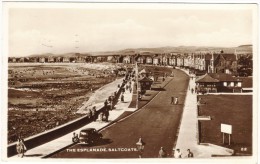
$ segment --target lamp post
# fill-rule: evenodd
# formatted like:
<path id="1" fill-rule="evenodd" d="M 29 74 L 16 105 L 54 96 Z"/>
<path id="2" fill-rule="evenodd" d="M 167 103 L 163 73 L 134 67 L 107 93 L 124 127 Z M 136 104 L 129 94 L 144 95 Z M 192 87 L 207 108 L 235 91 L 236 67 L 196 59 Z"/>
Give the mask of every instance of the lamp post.
<path id="1" fill-rule="evenodd" d="M 136 142 L 137 149 L 139 153 L 139 158 L 142 158 L 142 154 L 144 150 L 144 146 L 145 144 L 141 137 L 140 137 L 137 143 Z"/>

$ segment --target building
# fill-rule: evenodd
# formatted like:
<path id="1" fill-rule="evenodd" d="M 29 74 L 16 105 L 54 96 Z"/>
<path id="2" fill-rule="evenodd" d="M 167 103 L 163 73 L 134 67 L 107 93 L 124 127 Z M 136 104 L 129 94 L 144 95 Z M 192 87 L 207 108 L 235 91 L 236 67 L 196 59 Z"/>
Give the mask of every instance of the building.
<path id="1" fill-rule="evenodd" d="M 54 61 L 54 57 L 50 56 L 48 58 L 48 62 L 50 63 L 54 63 L 55 59 Z"/>
<path id="2" fill-rule="evenodd" d="M 144 92 L 146 91 L 144 90 L 150 90 L 151 88 L 152 83 L 153 85 L 153 80 L 145 76 L 145 77 L 140 80 L 139 81 L 141 89 L 142 94 Z"/>
<path id="3" fill-rule="evenodd" d="M 225 53 L 221 52 L 223 53 L 218 54 L 216 58 L 214 60 L 214 64 L 213 71 L 211 72 L 218 73 L 224 73 L 229 74 L 236 75 L 237 71 L 237 56 L 233 53 L 234 54 L 229 54 Z"/>
<path id="4" fill-rule="evenodd" d="M 125 64 L 131 63 L 131 58 L 128 54 L 127 56 L 124 56 L 123 59 L 123 63 L 127 63 Z"/>
<path id="5" fill-rule="evenodd" d="M 234 77 L 228 74 L 222 73 L 206 73 L 206 74 L 201 76 L 196 79 L 196 88 L 198 93 L 203 93 L 222 92 L 242 92 L 242 84 L 243 80 L 240 78 Z"/>
<path id="6" fill-rule="evenodd" d="M 156 65 L 160 65 L 161 64 L 161 60 L 159 55 L 157 53 L 152 59 L 152 64 Z"/>
<path id="7" fill-rule="evenodd" d="M 70 62 L 70 58 L 66 57 L 62 57 L 61 60 L 63 63 L 69 63 Z"/>

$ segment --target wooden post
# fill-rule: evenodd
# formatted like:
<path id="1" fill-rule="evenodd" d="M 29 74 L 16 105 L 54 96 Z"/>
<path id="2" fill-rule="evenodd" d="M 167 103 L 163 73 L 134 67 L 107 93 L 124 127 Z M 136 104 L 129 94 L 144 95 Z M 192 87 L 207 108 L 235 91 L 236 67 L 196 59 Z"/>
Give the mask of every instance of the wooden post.
<path id="1" fill-rule="evenodd" d="M 230 144 L 230 133 L 229 135 L 229 146 Z"/>
<path id="2" fill-rule="evenodd" d="M 223 145 L 225 143 L 224 134 L 223 132 Z"/>

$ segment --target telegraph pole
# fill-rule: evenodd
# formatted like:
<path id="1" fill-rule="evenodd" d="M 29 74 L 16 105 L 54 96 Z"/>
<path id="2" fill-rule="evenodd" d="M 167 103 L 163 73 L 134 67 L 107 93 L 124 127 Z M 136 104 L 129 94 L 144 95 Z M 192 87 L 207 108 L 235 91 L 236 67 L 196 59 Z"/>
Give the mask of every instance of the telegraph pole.
<path id="1" fill-rule="evenodd" d="M 138 87 L 138 68 L 137 61 L 135 61 L 135 69 L 136 83 L 136 88 L 137 94 L 136 107 L 138 109 L 139 96 Z"/>

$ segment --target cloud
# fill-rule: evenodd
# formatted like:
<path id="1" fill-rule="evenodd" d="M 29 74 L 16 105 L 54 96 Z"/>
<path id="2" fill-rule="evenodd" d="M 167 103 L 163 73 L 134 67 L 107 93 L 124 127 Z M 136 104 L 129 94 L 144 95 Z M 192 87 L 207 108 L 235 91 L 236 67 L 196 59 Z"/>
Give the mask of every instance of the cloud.
<path id="1" fill-rule="evenodd" d="M 9 41 L 9 49 L 10 55 L 26 55 L 51 52 L 52 53 L 81 52 L 116 50 L 128 48 L 153 47 L 166 46 L 178 46 L 182 45 L 193 46 L 237 46 L 241 44 L 252 44 L 252 16 L 250 11 L 214 11 L 209 10 L 205 11 L 171 10 L 139 10 L 135 12 L 131 10 L 111 10 L 107 11 L 99 10 L 50 10 L 33 10 L 19 9 L 19 11 L 13 10 L 10 20 Z"/>

